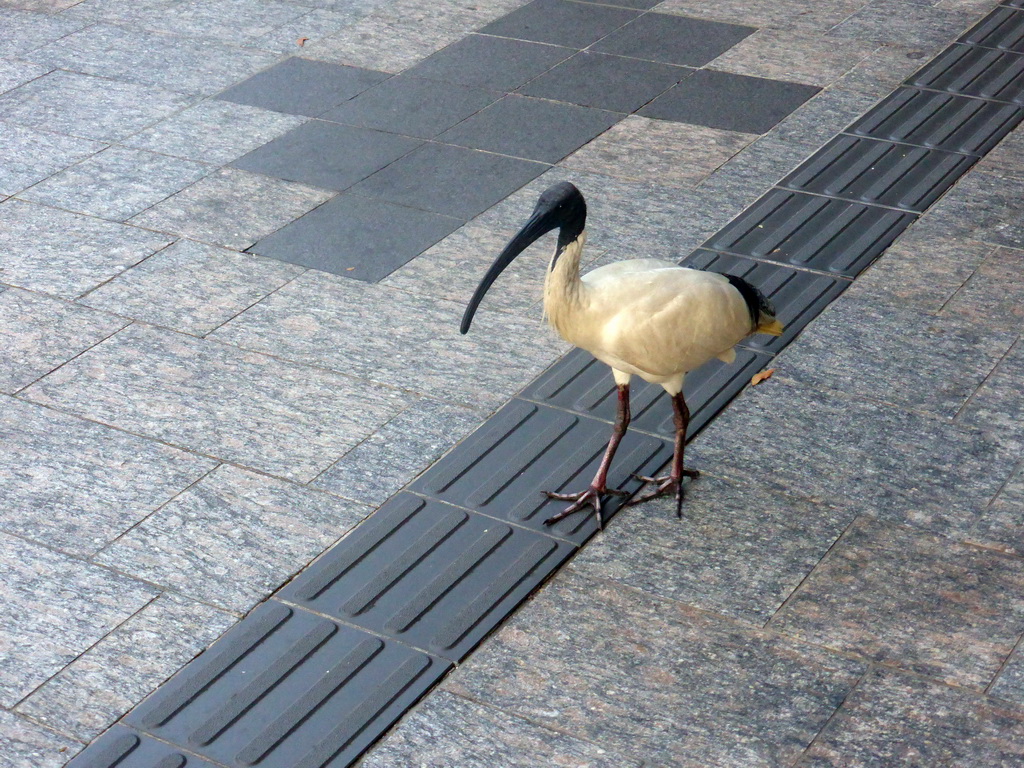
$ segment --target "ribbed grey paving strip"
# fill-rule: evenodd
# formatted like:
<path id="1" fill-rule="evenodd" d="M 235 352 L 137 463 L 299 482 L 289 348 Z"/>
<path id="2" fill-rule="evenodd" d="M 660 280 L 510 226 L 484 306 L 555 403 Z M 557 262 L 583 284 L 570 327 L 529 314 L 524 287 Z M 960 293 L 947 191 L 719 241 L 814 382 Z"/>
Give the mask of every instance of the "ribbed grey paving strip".
<path id="1" fill-rule="evenodd" d="M 840 135 L 828 143 L 781 182 L 782 187 L 843 199 L 921 212 L 942 195 L 978 158 L 973 156 L 867 138 Z"/>
<path id="2" fill-rule="evenodd" d="M 364 524 L 280 592 L 281 598 L 391 637 L 458 662 L 523 599 L 576 550 L 571 544 L 442 503 L 403 493 L 389 501 Z"/>
<path id="3" fill-rule="evenodd" d="M 945 93 L 909 88 L 900 88 L 849 129 L 849 133 L 974 155 L 982 156 L 1020 123 L 1024 111 L 1016 105 L 992 102 Z"/>
<path id="4" fill-rule="evenodd" d="M 614 412 L 614 388 L 606 367 L 579 350 L 564 357 L 455 449 L 292 582 L 277 598 L 263 604 L 124 719 L 128 726 L 181 746 L 185 752 L 124 726 L 115 726 L 74 761 L 75 768 L 164 768 L 212 765 L 305 768 L 348 765 L 561 563 L 597 530 L 593 516 L 581 512 L 548 529 L 542 521 L 566 504 L 545 499 L 540 490 L 579 491 L 589 483 L 604 450 Z M 774 188 L 681 263 L 745 277 L 770 295 L 788 329 L 781 338 L 751 337 L 738 348 L 735 366 L 712 364 L 688 375 L 686 392 L 693 411 L 692 436 L 851 282 L 950 184 L 1021 120 L 1024 97 L 1024 56 L 1006 49 L 1022 49 L 1021 12 L 999 8 L 914 75 L 900 88 L 804 164 L 783 183 L 813 192 Z M 614 461 L 608 484 L 632 492 L 639 486 L 630 473 L 655 473 L 671 457 L 670 410 L 658 387 L 637 382 L 633 389 L 633 424 Z M 604 503 L 607 520 L 622 500 L 610 496 Z M 858 203 L 823 195 L 858 198 Z"/>

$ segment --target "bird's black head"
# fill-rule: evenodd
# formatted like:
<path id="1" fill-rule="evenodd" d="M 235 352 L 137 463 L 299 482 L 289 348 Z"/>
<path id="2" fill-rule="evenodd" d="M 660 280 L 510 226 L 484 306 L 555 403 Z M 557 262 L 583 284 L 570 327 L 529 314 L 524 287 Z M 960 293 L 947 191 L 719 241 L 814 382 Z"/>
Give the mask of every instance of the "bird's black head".
<path id="1" fill-rule="evenodd" d="M 462 321 L 461 332 L 466 333 L 476 309 L 489 287 L 512 261 L 529 246 L 549 231 L 558 228 L 559 234 L 555 255 L 551 263 L 552 268 L 565 248 L 580 237 L 585 227 L 586 215 L 586 206 L 583 196 L 575 186 L 568 182 L 560 182 L 546 189 L 541 195 L 529 220 L 504 248 L 482 279 L 468 305 Z"/>

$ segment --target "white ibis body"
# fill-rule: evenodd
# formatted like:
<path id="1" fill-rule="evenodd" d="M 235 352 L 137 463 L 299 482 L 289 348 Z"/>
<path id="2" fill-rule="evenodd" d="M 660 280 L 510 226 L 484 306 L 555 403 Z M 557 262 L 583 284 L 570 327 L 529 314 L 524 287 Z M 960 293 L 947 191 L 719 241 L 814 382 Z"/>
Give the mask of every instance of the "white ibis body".
<path id="1" fill-rule="evenodd" d="M 640 478 L 653 488 L 630 501 L 636 503 L 674 492 L 678 517 L 682 515 L 683 476 L 695 477 L 698 472 L 684 468 L 684 447 L 689 414 L 682 391 L 685 375 L 715 357 L 729 363 L 735 359 L 734 345 L 752 333 L 782 334 L 783 329 L 770 302 L 754 287 L 740 278 L 687 268 L 659 259 L 636 259 L 617 262 L 580 275 L 579 265 L 585 238 L 586 205 L 581 192 L 569 182 L 561 182 L 543 192 L 530 219 L 503 250 L 477 287 L 464 315 L 460 332 L 467 332 L 476 309 L 491 284 L 516 256 L 549 230 L 559 229 L 558 241 L 548 269 L 544 289 L 544 311 L 550 323 L 564 339 L 610 366 L 618 389 L 618 411 L 611 438 L 593 483 L 586 490 L 572 494 L 545 493 L 574 503 L 545 522 L 549 524 L 591 505 L 601 526 L 601 495 L 624 493 L 606 486 L 607 474 L 617 448 L 630 423 L 629 382 L 633 375 L 662 386 L 672 399 L 675 419 L 675 449 L 670 473 L 662 477 Z"/>

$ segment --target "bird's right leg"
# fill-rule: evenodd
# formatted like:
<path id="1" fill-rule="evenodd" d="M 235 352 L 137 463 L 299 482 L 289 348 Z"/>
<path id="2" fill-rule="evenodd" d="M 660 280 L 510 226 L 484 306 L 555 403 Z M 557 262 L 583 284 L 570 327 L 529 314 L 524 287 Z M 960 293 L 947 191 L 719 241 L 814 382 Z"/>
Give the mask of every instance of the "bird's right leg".
<path id="1" fill-rule="evenodd" d="M 625 492 L 607 488 L 607 476 L 614 455 L 630 423 L 629 391 L 628 376 L 625 383 L 617 383 L 618 401 L 617 416 L 609 442 L 593 482 L 586 490 L 573 494 L 564 494 L 547 491 L 543 492 L 550 498 L 574 502 L 568 508 L 544 521 L 546 525 L 551 525 L 589 505 L 594 507 L 599 527 L 603 531 L 603 519 L 601 505 L 601 494 L 626 495 Z"/>
<path id="2" fill-rule="evenodd" d="M 700 471 L 684 468 L 684 458 L 686 437 L 690 416 L 682 391 L 672 395 L 675 431 L 675 444 L 671 471 L 669 475 L 657 477 L 635 476 L 646 484 L 654 485 L 654 489 L 631 499 L 627 504 L 634 505 L 664 495 L 675 493 L 677 517 L 682 518 L 682 503 L 684 495 L 682 477 L 697 478 Z"/>

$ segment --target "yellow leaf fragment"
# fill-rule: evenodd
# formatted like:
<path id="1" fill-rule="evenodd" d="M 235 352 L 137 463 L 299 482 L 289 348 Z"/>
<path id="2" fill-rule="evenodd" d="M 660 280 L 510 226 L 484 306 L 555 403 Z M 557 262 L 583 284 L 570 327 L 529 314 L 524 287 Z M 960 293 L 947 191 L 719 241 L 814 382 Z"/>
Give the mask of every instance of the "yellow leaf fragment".
<path id="1" fill-rule="evenodd" d="M 300 37 L 296 42 L 298 46 L 304 46 L 305 42 L 306 42 L 310 39 L 307 37 Z"/>
<path id="2" fill-rule="evenodd" d="M 762 371 L 754 375 L 751 380 L 751 385 L 754 386 L 769 378 L 773 375 L 775 368 Z"/>

